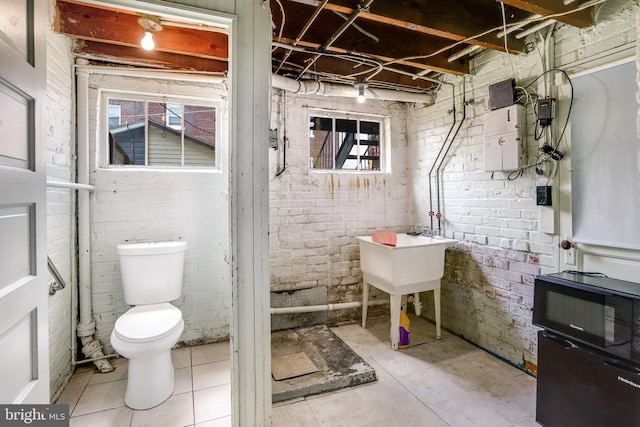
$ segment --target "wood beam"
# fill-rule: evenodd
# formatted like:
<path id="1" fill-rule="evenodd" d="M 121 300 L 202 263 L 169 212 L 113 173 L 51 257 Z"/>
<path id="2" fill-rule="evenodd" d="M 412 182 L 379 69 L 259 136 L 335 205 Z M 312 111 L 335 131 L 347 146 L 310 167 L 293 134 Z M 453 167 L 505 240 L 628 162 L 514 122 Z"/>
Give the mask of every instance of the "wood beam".
<path id="1" fill-rule="evenodd" d="M 381 63 L 390 63 L 388 67 L 394 67 L 397 65 L 407 66 L 417 69 L 416 72 L 423 70 L 430 70 L 438 72 L 444 72 L 457 75 L 467 74 L 469 71 L 468 64 L 464 61 L 455 61 L 450 63 L 440 57 L 436 62 L 432 59 L 410 60 L 405 60 L 389 57 L 384 55 L 365 53 L 367 52 L 350 51 L 337 47 L 331 46 L 326 52 L 342 54 L 352 54 L 363 58 L 367 58 L 375 60 Z M 319 52 L 321 44 L 301 41 L 296 45 L 300 48 L 304 48 L 308 50 L 303 53 L 309 57 Z M 282 38 L 282 43 L 292 45 L 294 40 Z M 353 70 L 354 74 L 357 71 Z"/>
<path id="2" fill-rule="evenodd" d="M 54 31 L 78 39 L 131 47 L 137 47 L 141 50 L 139 43 L 144 34 L 143 28 L 137 22 L 139 15 L 122 11 L 117 11 L 88 6 L 82 4 L 57 0 L 56 5 L 56 15 L 54 23 Z M 214 31 L 204 31 L 167 25 L 160 31 L 154 34 L 154 39 L 156 46 L 155 51 L 187 55 L 219 60 L 228 60 L 228 37 L 226 33 Z"/>
<path id="3" fill-rule="evenodd" d="M 74 53 L 80 56 L 101 60 L 119 62 L 132 65 L 139 65 L 162 69 L 183 70 L 223 74 L 228 71 L 228 62 L 219 60 L 155 51 L 145 51 L 137 47 L 133 47 L 117 45 L 86 40 L 78 40 L 74 49 Z"/>
<path id="4" fill-rule="evenodd" d="M 509 5 L 535 14 L 539 14 L 545 16 L 566 13 L 579 7 L 580 3 L 576 2 L 565 5 L 563 1 L 559 0 L 501 0 L 505 5 Z M 593 11 L 595 7 L 590 7 L 580 11 L 557 17 L 552 19 L 580 28 L 586 28 L 592 26 L 594 23 Z"/>
<path id="5" fill-rule="evenodd" d="M 417 8 L 415 1 L 407 0 L 397 0 L 391 1 L 382 0 L 373 2 L 368 11 L 363 12 L 358 19 L 366 20 L 384 24 L 418 33 L 442 38 L 456 42 L 484 33 L 487 29 L 500 27 L 500 15 L 495 9 L 495 2 L 483 0 L 458 0 L 456 7 L 452 8 L 448 0 L 433 0 L 421 3 Z M 466 43 L 480 46 L 488 49 L 504 51 L 504 44 L 501 39 L 494 36 L 497 31 L 465 41 Z M 351 6 L 352 2 L 348 0 L 333 0 L 325 5 L 324 9 L 346 15 L 352 14 L 355 10 Z M 524 42 L 508 35 L 508 44 L 511 53 L 521 53 L 524 47 Z M 530 15 L 514 9 L 509 14 L 512 20 L 524 19 Z M 296 3 L 296 0 L 289 0 L 288 2 Z"/>

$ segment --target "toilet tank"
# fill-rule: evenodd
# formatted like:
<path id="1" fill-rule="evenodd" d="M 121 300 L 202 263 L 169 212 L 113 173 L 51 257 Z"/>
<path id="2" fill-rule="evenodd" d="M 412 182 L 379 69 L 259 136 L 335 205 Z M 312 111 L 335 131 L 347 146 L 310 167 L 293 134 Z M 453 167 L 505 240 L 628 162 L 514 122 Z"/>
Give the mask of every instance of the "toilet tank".
<path id="1" fill-rule="evenodd" d="M 184 255 L 187 245 L 185 241 L 168 241 L 164 242 L 128 243 L 117 245 L 125 302 L 131 305 L 154 304 L 172 301 L 180 297 L 182 289 L 184 264 Z"/>

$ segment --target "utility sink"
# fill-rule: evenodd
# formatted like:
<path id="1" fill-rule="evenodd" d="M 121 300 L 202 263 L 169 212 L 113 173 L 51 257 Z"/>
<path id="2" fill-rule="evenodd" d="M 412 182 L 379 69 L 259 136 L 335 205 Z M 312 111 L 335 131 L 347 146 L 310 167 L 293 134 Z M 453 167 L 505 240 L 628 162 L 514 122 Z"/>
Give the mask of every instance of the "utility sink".
<path id="1" fill-rule="evenodd" d="M 403 295 L 415 294 L 416 305 L 416 314 L 420 316 L 419 292 L 434 290 L 434 297 L 437 337 L 441 338 L 440 313 L 440 293 L 441 279 L 444 273 L 444 265 L 445 249 L 455 244 L 456 240 L 444 238 L 439 236 L 429 237 L 418 235 L 398 234 L 396 247 L 389 246 L 374 242 L 371 236 L 357 236 L 360 243 L 360 261 L 363 274 L 363 289 L 362 328 L 366 325 L 369 289 L 369 284 L 390 295 L 391 326 L 390 333 L 392 348 L 397 350 L 399 337 L 399 325 L 400 311 Z"/>

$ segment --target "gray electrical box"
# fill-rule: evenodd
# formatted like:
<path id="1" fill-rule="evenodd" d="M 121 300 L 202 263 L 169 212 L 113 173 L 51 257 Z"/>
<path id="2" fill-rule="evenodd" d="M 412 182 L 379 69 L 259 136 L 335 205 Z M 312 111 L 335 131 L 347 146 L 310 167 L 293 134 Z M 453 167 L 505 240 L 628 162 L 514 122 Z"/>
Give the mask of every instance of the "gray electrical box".
<path id="1" fill-rule="evenodd" d="M 525 123 L 525 107 L 519 104 L 516 104 L 489 112 L 484 115 L 484 171 L 511 171 L 519 169 L 523 162 L 524 153 Z"/>

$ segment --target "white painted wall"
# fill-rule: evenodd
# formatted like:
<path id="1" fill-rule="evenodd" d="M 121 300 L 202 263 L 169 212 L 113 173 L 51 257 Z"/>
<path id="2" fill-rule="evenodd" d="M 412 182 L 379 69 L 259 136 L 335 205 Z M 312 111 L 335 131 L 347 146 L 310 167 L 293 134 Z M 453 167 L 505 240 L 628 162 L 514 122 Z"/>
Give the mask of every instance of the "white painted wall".
<path id="1" fill-rule="evenodd" d="M 100 75 L 99 70 L 91 69 L 89 101 L 91 108 L 88 112 L 91 124 L 90 139 L 90 182 L 96 187 L 91 196 L 91 277 L 93 312 L 97 327 L 96 338 L 100 339 L 105 347 L 105 353 L 112 351 L 109 338 L 116 319 L 131 307 L 124 302 L 116 245 L 125 241 L 184 240 L 188 243 L 185 259 L 183 295 L 173 303 L 182 310 L 185 328 L 178 345 L 191 345 L 217 341 L 229 338 L 231 295 L 229 257 L 230 239 L 229 216 L 228 108 L 224 105 L 219 125 L 222 130 L 217 148 L 220 162 L 220 169 L 173 169 L 126 167 L 105 167 L 105 141 L 98 112 L 101 99 L 100 90 L 119 90 L 142 93 L 174 95 L 219 99 L 226 94 L 222 85 L 211 83 L 164 81 L 151 78 L 122 77 Z"/>
<path id="2" fill-rule="evenodd" d="M 74 288 L 77 284 L 75 260 L 75 192 L 67 189 L 47 188 L 47 251 L 68 286 L 49 298 L 49 335 L 50 387 L 51 397 L 55 396 L 74 371 L 71 362 L 72 332 L 72 324 L 76 319 L 76 305 Z M 75 164 L 73 157 L 75 150 L 75 121 L 73 115 L 73 101 L 71 41 L 67 38 L 48 31 L 47 38 L 47 180 L 70 182 L 75 180 Z M 49 10 L 49 25 L 53 22 L 52 4 Z"/>

